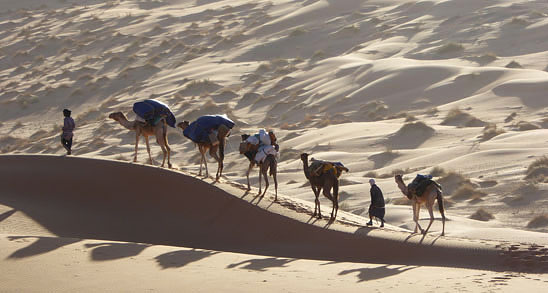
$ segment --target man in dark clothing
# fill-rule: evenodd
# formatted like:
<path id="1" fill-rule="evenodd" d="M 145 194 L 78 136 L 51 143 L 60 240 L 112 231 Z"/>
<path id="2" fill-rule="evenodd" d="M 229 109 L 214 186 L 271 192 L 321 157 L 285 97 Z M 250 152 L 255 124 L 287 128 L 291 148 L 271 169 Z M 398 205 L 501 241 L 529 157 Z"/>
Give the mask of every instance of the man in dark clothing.
<path id="1" fill-rule="evenodd" d="M 73 135 L 73 131 L 75 127 L 75 123 L 73 119 L 69 116 L 71 116 L 71 111 L 67 109 L 64 109 L 63 112 L 65 118 L 64 119 L 64 124 L 62 130 L 61 141 L 63 146 L 66 150 L 67 151 L 67 155 L 71 155 L 71 150 Z"/>
<path id="2" fill-rule="evenodd" d="M 382 221 L 380 227 L 384 227 L 385 204 L 384 199 L 382 192 L 379 187 L 375 184 L 375 180 L 370 178 L 369 182 L 371 186 L 370 192 L 371 198 L 371 203 L 369 209 L 369 213 L 370 221 L 366 224 L 369 226 L 373 224 L 372 221 L 373 217 L 376 217 Z"/>

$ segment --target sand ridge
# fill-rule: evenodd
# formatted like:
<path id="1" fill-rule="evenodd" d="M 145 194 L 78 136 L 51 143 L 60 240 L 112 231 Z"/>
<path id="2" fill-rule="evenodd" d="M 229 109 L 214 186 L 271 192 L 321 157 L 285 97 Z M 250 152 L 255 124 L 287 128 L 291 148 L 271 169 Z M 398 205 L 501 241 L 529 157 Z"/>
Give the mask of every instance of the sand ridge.
<path id="1" fill-rule="evenodd" d="M 278 292 L 292 288 L 250 281 L 264 275 L 235 273 L 251 267 L 283 285 L 285 277 L 300 285 L 293 290 L 335 288 L 355 292 L 360 284 L 383 291 L 469 290 L 476 291 L 539 289 L 544 278 L 516 271 L 540 269 L 545 263 L 543 248 L 548 244 L 548 162 L 546 148 L 548 140 L 548 59 L 546 0 L 443 0 L 421 1 L 387 0 L 255 0 L 86 0 L 2 1 L 0 11 L 0 155 L 38 155 L 32 160 L 16 157 L 1 160 L 22 160 L 26 163 L 9 167 L 26 177 L 11 180 L 0 186 L 0 227 L 3 267 L 11 270 L 8 290 L 48 288 L 46 275 L 65 285 L 61 291 L 79 291 L 81 283 L 94 292 L 106 288 L 135 289 L 129 280 L 120 274 L 120 288 L 112 278 L 94 271 L 117 267 L 133 273 L 130 257 L 97 264 L 85 243 L 107 252 L 93 238 L 119 240 L 120 254 L 138 258 L 139 269 L 172 283 L 179 278 L 174 272 L 165 274 L 165 266 L 151 267 L 146 258 L 166 254 L 168 261 L 177 262 L 179 242 L 241 253 L 206 250 L 180 253 L 191 258 L 214 254 L 177 271 L 193 276 L 191 288 L 211 282 L 210 292 L 227 286 L 206 276 L 202 263 L 220 280 L 225 270 L 243 291 L 259 287 Z M 225 113 L 237 124 L 227 142 L 223 180 L 217 186 L 195 179 L 199 160 L 197 148 L 176 129 L 169 129 L 168 138 L 172 148 L 172 162 L 182 173 L 150 167 L 142 142 L 137 164 L 119 165 L 109 160 L 132 161 L 135 135 L 108 118 L 109 113 L 121 111 L 131 120 L 133 103 L 148 97 L 169 104 L 178 120 L 193 120 L 202 115 Z M 204 187 L 205 202 L 191 196 L 195 209 L 185 206 L 183 198 L 171 197 L 148 198 L 156 189 L 133 190 L 106 177 L 106 185 L 88 183 L 101 173 L 88 173 L 75 179 L 70 188 L 83 197 L 67 194 L 61 171 L 50 172 L 31 161 L 51 160 L 63 164 L 110 166 L 147 181 L 150 174 L 164 184 L 181 181 L 171 193 L 178 194 L 190 184 Z M 275 130 L 282 150 L 278 166 L 280 203 L 255 197 L 258 181 L 256 169 L 251 174 L 252 191 L 246 194 L 241 190 L 248 162 L 237 150 L 241 133 L 256 133 L 260 127 Z M 393 180 L 397 172 L 408 182 L 417 174 L 431 174 L 443 185 L 448 237 L 437 237 L 441 230 L 438 212 L 429 236 L 412 235 L 411 207 Z M 330 225 L 310 218 L 314 198 L 304 176 L 299 155 L 305 151 L 315 158 L 342 162 L 351 170 L 341 177 L 339 221 Z M 363 228 L 370 201 L 368 178 L 375 178 L 386 198 L 386 230 Z M 64 153 L 59 141 L 62 108 L 70 108 L 77 124 L 73 153 L 79 158 L 46 158 Z M 483 250 L 500 254 L 495 263 L 504 259 L 511 273 L 506 274 L 483 264 L 480 271 L 469 268 L 468 258 L 457 259 L 458 253 L 471 254 L 466 245 Z M 384 243 L 389 251 L 422 250 L 432 244 L 436 251 L 422 261 L 405 255 L 377 257 L 356 244 Z M 375 263 L 325 263 L 316 259 L 346 260 L 348 256 L 336 249 L 338 243 L 327 242 L 314 252 L 306 242 L 323 243 L 325 233 L 342 237 L 348 250 Z M 62 281 L 71 258 L 77 258 L 86 274 L 107 280 L 110 286 L 97 286 L 79 279 L 73 283 Z M 300 240 L 281 248 L 265 245 L 279 235 Z M 442 265 L 437 257 L 448 251 L 458 252 Z M 25 268 L 51 264 L 51 274 Z M 47 186 L 51 202 L 39 196 L 40 185 Z M 282 222 L 302 233 L 294 235 L 277 226 Z M 261 218 L 274 234 L 263 232 L 255 218 Z M 240 226 L 250 228 L 249 235 L 241 228 L 239 238 L 228 232 Z M 440 288 L 420 279 L 432 273 Z M 153 159 L 161 160 L 160 148 L 152 142 Z M 319 200 L 328 215 L 331 203 L 323 197 Z M 146 254 L 160 244 L 178 245 L 159 248 L 156 255 Z M 133 241 L 155 242 L 144 249 Z M 246 264 L 246 253 L 261 253 Z M 304 282 L 307 270 L 320 272 Z M 34 166 L 40 176 L 33 176 L 25 166 Z M 151 288 L 168 288 L 149 279 Z M 429 221 L 423 208 L 420 223 Z M 264 262 L 275 266 L 276 277 Z M 231 215 L 224 227 L 222 215 Z M 419 268 L 407 263 L 430 264 Z M 27 184 L 31 177 L 41 184 Z M 224 204 L 240 212 L 236 216 Z M 143 195 L 134 198 L 127 191 Z M 165 225 L 166 234 L 156 228 Z M 391 266 L 392 260 L 405 264 Z"/>
<path id="2" fill-rule="evenodd" d="M 179 172 L 159 168 L 113 161 L 73 157 L 23 155 L 23 156 L 0 156 L 3 183 L 11 182 L 2 197 L 2 204 L 24 213 L 53 234 L 64 237 L 111 240 L 190 247 L 223 251 L 324 260 L 413 265 L 453 266 L 499 270 L 526 269 L 524 258 L 514 258 L 509 255 L 518 253 L 519 244 L 478 241 L 432 236 L 423 237 L 389 229 L 377 230 L 358 225 L 346 220 L 344 215 L 340 215 L 340 222 L 333 223 L 312 219 L 310 207 L 301 206 L 299 210 L 286 196 L 278 203 L 273 203 L 271 198 L 253 198 L 238 184 L 227 182 L 210 184 Z M 530 254 L 534 269 L 546 269 L 546 249 L 539 245 L 533 250 L 539 254 Z M 28 177 L 33 177 L 33 184 L 24 184 Z M 521 257 L 528 249 L 524 247 L 519 250 Z"/>

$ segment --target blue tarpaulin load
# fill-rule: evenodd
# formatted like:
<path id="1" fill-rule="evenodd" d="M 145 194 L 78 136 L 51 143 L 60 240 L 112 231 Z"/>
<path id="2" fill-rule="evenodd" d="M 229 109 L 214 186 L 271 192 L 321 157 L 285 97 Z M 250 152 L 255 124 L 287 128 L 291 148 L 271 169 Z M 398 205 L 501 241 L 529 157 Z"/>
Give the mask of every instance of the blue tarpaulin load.
<path id="1" fill-rule="evenodd" d="M 224 125 L 230 129 L 236 124 L 225 115 L 207 115 L 200 117 L 195 121 L 190 124 L 183 132 L 184 136 L 188 138 L 197 143 L 204 142 L 208 142 L 208 135 L 209 131 L 213 129 L 217 129 L 220 125 Z"/>
<path id="2" fill-rule="evenodd" d="M 152 99 L 148 99 L 141 102 L 134 103 L 133 107 L 133 111 L 139 116 L 144 119 L 148 122 L 154 124 L 158 121 L 160 116 L 165 115 L 167 124 L 172 127 L 175 127 L 176 120 L 175 117 L 167 105 L 159 101 Z"/>

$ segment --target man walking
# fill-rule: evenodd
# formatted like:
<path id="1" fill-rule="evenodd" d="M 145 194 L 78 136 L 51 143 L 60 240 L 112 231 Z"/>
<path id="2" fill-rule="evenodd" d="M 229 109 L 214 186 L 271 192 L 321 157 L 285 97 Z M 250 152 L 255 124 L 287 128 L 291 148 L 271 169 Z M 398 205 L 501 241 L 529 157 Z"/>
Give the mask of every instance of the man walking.
<path id="1" fill-rule="evenodd" d="M 370 192 L 371 198 L 371 203 L 369 209 L 369 215 L 370 221 L 366 224 L 369 226 L 373 225 L 372 220 L 374 216 L 382 221 L 380 227 L 384 227 L 385 204 L 383 195 L 381 190 L 376 184 L 374 179 L 370 179 L 369 182 L 371 186 Z"/>
<path id="2" fill-rule="evenodd" d="M 67 151 L 67 155 L 71 155 L 71 151 L 73 136 L 73 131 L 75 127 L 75 123 L 72 117 L 71 116 L 71 111 L 67 109 L 63 109 L 64 118 L 64 122 L 62 130 L 61 141 L 63 146 L 66 150 Z"/>

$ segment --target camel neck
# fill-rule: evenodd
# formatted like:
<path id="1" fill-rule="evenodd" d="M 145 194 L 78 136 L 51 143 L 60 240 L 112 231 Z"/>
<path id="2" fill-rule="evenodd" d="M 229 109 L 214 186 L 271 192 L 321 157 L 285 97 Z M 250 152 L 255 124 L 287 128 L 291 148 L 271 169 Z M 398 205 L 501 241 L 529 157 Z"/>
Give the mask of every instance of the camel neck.
<path id="1" fill-rule="evenodd" d="M 309 179 L 310 177 L 308 162 L 308 159 L 304 160 L 303 161 L 303 167 L 304 173 L 306 178 Z"/>
<path id="2" fill-rule="evenodd" d="M 121 117 L 118 121 L 122 126 L 130 130 L 135 130 L 135 121 L 128 121 L 125 117 Z"/>
<path id="3" fill-rule="evenodd" d="M 400 181 L 398 179 L 397 184 L 398 188 L 402 191 L 402 193 L 408 197 L 409 197 L 408 190 L 408 189 L 404 182 L 402 181 L 404 180 Z"/>

